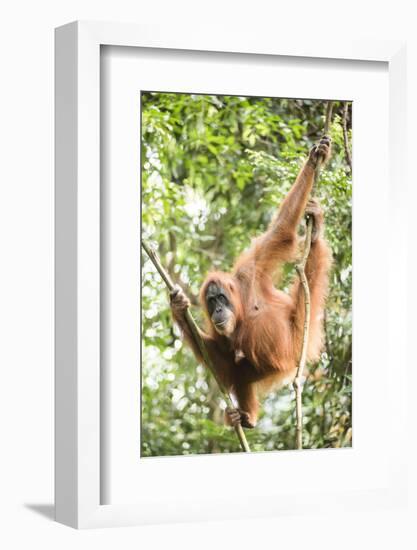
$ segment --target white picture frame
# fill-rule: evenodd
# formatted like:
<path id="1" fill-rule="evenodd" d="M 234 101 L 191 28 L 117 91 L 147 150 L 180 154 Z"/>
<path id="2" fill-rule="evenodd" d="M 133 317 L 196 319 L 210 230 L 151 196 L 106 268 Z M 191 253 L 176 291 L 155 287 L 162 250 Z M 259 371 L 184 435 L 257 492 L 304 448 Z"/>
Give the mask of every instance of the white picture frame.
<path id="1" fill-rule="evenodd" d="M 297 57 L 386 62 L 389 70 L 389 125 L 390 195 L 393 233 L 390 242 L 390 258 L 396 270 L 396 277 L 405 281 L 405 204 L 401 192 L 405 185 L 404 165 L 405 115 L 405 46 L 402 42 L 375 41 L 328 43 L 324 40 L 280 43 L 279 38 L 264 36 L 247 36 L 243 34 L 196 29 L 187 36 L 177 36 L 174 29 L 107 23 L 76 22 L 56 29 L 56 423 L 56 520 L 76 528 L 130 525 L 144 523 L 225 517 L 238 517 L 246 514 L 235 496 L 202 506 L 194 514 L 184 517 L 184 509 L 177 505 L 174 495 L 167 494 L 164 502 L 152 502 L 152 494 L 148 494 L 149 504 L 146 510 L 134 504 L 101 504 L 100 381 L 100 51 L 101 45 Z M 354 494 L 344 493 L 333 495 L 302 492 L 295 478 L 293 493 L 287 495 L 285 502 L 266 500 L 257 505 L 257 515 L 286 513 L 299 510 L 304 513 L 313 502 L 318 509 L 341 502 L 344 507 L 353 507 L 373 505 L 396 506 L 405 499 L 404 454 L 404 433 L 397 433 L 396 448 L 388 457 L 387 482 L 383 488 L 363 490 Z M 405 344 L 397 347 L 397 392 L 390 402 L 395 408 L 395 426 L 403 426 L 405 415 L 403 376 L 406 366 Z M 405 285 L 394 297 L 390 288 L 386 307 L 391 318 L 405 319 Z M 404 338 L 400 323 L 390 326 L 390 338 L 400 341 Z"/>

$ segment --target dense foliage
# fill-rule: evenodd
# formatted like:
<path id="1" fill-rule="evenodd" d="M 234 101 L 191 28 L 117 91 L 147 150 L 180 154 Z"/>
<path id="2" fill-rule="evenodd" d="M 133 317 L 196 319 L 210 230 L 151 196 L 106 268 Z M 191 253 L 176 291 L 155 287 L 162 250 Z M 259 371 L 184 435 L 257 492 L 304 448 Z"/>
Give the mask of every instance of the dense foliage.
<path id="1" fill-rule="evenodd" d="M 322 133 L 325 105 L 322 101 L 158 93 L 142 93 L 142 237 L 158 249 L 162 262 L 175 280 L 185 288 L 193 304 L 192 313 L 202 326 L 203 322 L 198 305 L 198 289 L 208 270 L 214 268 L 228 270 L 239 253 L 248 246 L 252 237 L 264 231 L 277 207 L 291 186 L 308 151 Z M 141 456 L 151 456 L 240 451 L 234 431 L 222 424 L 224 403 L 210 375 L 183 343 L 171 319 L 166 288 L 147 257 L 143 254 L 142 287 L 142 403 Z M 351 241 L 351 175 L 343 139 L 343 103 L 335 102 L 332 123 L 333 155 L 330 164 L 322 173 L 317 194 L 325 211 L 327 236 L 334 255 L 330 294 L 327 304 L 325 322 L 325 347 L 319 364 L 311 366 L 303 394 L 304 424 L 304 446 L 308 448 L 351 446 L 351 296 L 352 274 Z M 260 421 L 256 429 L 246 431 L 251 448 L 258 451 L 294 448 L 295 432 L 294 394 L 289 386 L 266 398 L 263 403 Z M 286 266 L 280 286 L 285 289 L 294 273 L 294 266 Z M 349 143 L 351 136 L 351 111 L 349 106 L 347 120 Z"/>

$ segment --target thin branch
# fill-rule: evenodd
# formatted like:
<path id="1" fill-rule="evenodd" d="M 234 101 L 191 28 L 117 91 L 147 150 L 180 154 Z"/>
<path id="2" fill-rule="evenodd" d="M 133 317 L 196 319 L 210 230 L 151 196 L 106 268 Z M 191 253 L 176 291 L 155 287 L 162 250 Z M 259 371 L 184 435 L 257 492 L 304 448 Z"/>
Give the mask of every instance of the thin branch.
<path id="1" fill-rule="evenodd" d="M 345 102 L 343 108 L 343 115 L 342 120 L 343 134 L 345 153 L 347 162 L 349 165 L 351 173 L 352 171 L 352 161 L 351 152 L 349 146 L 348 132 L 347 128 L 348 108 L 348 102 Z"/>
<path id="2" fill-rule="evenodd" d="M 219 388 L 223 395 L 227 405 L 230 409 L 235 407 L 230 395 L 223 385 L 217 374 L 217 373 L 205 346 L 204 342 L 200 336 L 199 329 L 188 308 L 185 312 L 185 319 L 192 333 L 194 339 L 206 365 L 211 372 L 215 379 Z M 175 285 L 169 275 L 163 267 L 155 251 L 151 248 L 142 240 L 142 246 L 163 280 L 170 291 L 174 290 Z M 243 451 L 246 452 L 251 452 L 248 444 L 241 424 L 236 424 L 234 427 Z"/>
<path id="3" fill-rule="evenodd" d="M 330 341 L 328 331 L 328 319 L 327 312 L 328 311 L 324 310 L 323 318 L 324 336 L 324 348 L 326 352 L 328 359 L 330 360 L 331 353 L 330 352 Z"/>
<path id="4" fill-rule="evenodd" d="M 306 365 L 307 354 L 310 324 L 310 292 L 307 278 L 305 272 L 305 268 L 311 247 L 311 238 L 313 226 L 313 219 L 309 216 L 307 220 L 306 234 L 304 248 L 300 261 L 295 265 L 304 293 L 304 321 L 302 345 L 296 375 L 293 382 L 293 387 L 295 392 L 296 404 L 296 449 L 303 449 L 302 433 L 303 425 L 302 396 L 303 388 L 301 384 L 302 375 Z M 333 105 L 333 101 L 328 101 L 326 105 L 326 111 L 324 129 L 324 134 L 328 135 L 330 128 Z M 322 166 L 322 162 L 318 162 L 315 171 L 312 193 L 314 192 L 318 182 Z"/>
<path id="5" fill-rule="evenodd" d="M 328 135 L 330 130 L 331 120 L 333 108 L 333 101 L 327 101 L 326 107 L 325 120 L 323 132 L 324 135 Z M 317 164 L 315 171 L 314 182 L 312 192 L 314 194 L 319 178 L 322 166 L 322 162 L 320 160 Z"/>
<path id="6" fill-rule="evenodd" d="M 307 223 L 305 245 L 302 257 L 299 263 L 295 266 L 301 282 L 304 292 L 304 318 L 303 335 L 301 352 L 295 377 L 293 383 L 293 387 L 295 391 L 296 401 L 296 449 L 302 449 L 302 428 L 303 424 L 302 405 L 302 387 L 301 382 L 302 376 L 306 363 L 309 334 L 310 320 L 310 292 L 307 278 L 305 272 L 305 267 L 311 247 L 311 239 L 313 223 L 312 218 L 308 218 Z"/>
<path id="7" fill-rule="evenodd" d="M 324 129 L 324 134 L 326 135 L 329 133 L 330 129 L 332 115 L 333 105 L 334 101 L 327 101 L 326 108 L 325 120 Z"/>

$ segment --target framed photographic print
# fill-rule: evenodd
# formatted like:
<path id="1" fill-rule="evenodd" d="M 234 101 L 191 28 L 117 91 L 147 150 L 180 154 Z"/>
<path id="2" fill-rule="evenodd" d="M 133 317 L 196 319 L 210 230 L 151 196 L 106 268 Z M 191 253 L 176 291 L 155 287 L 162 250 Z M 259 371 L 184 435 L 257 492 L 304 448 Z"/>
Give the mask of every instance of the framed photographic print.
<path id="1" fill-rule="evenodd" d="M 400 505 L 405 497 L 403 418 L 405 414 L 400 372 L 397 392 L 389 392 L 388 365 L 394 361 L 405 372 L 405 359 L 398 345 L 405 336 L 398 319 L 404 319 L 405 299 L 397 293 L 391 265 L 402 271 L 400 243 L 405 233 L 403 209 L 404 45 L 390 42 L 284 44 L 274 39 L 202 32 L 184 38 L 134 25 L 76 22 L 56 30 L 56 520 L 79 527 L 263 516 L 339 506 L 345 510 Z M 382 442 L 395 430 L 396 446 L 387 448 Z M 389 254 L 388 269 L 376 271 L 375 266 Z"/>

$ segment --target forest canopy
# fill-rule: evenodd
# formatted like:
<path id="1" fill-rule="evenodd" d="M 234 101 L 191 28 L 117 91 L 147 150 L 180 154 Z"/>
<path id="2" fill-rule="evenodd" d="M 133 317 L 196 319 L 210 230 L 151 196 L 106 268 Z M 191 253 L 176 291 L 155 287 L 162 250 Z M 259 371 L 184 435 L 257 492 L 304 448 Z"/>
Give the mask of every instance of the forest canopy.
<path id="1" fill-rule="evenodd" d="M 204 322 L 198 303 L 199 288 L 209 269 L 229 270 L 239 253 L 248 247 L 251 239 L 264 231 L 295 178 L 311 147 L 322 136 L 326 101 L 312 100 L 142 92 L 142 130 L 142 238 L 154 246 L 173 280 L 182 286 L 192 302 L 192 313 L 201 326 Z M 234 431 L 223 425 L 224 402 L 212 377 L 182 342 L 178 329 L 172 325 L 167 289 L 147 256 L 142 255 L 142 275 L 141 456 L 154 456 L 241 451 Z M 325 316 L 325 344 L 319 363 L 310 367 L 303 393 L 304 427 L 304 448 L 320 448 L 352 446 L 352 363 L 351 297 L 352 277 L 351 222 L 351 105 L 335 101 L 330 134 L 333 141 L 332 159 L 321 175 L 316 194 L 325 212 L 326 237 L 331 247 L 334 259 Z M 253 451 L 293 449 L 295 440 L 294 399 L 292 387 L 286 387 L 271 395 L 264 401 L 258 427 L 245 433 Z M 295 266 L 289 265 L 284 268 L 279 286 L 286 291 Z"/>

